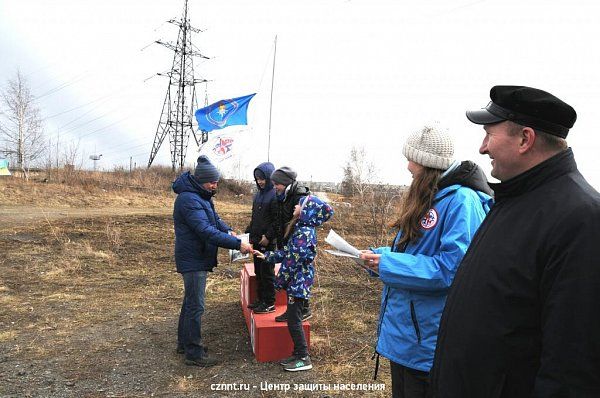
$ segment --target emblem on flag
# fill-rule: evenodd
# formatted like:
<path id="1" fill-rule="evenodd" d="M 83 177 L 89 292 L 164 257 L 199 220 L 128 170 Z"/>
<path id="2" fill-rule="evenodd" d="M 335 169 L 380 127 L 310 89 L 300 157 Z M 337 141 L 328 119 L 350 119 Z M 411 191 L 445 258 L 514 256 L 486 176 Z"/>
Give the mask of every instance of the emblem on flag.
<path id="1" fill-rule="evenodd" d="M 229 155 L 232 150 L 232 146 L 234 142 L 234 139 L 230 137 L 219 137 L 217 141 L 213 146 L 212 150 L 217 156 L 222 157 Z"/>

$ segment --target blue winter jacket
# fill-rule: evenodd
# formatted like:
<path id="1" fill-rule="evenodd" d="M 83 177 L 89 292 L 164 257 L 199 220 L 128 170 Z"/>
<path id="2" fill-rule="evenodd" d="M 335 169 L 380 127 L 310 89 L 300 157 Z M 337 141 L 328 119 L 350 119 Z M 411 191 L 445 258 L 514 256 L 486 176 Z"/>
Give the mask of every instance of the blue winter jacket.
<path id="1" fill-rule="evenodd" d="M 232 229 L 220 219 L 214 207 L 212 199 L 213 193 L 206 190 L 198 183 L 194 179 L 190 172 L 186 172 L 173 181 L 172 188 L 178 195 L 175 201 L 173 214 L 175 234 L 175 260 L 178 273 L 201 271 L 211 271 L 217 264 L 217 251 L 218 247 L 233 249 L 239 249 L 241 240 L 227 233 Z"/>
<path id="2" fill-rule="evenodd" d="M 492 203 L 490 195 L 456 184 L 441 189 L 436 195 L 433 206 L 421 221 L 422 235 L 417 241 L 409 243 L 403 252 L 396 252 L 396 243 L 402 235 L 402 230 L 397 235 L 392 246 L 374 249 L 375 253 L 381 254 L 379 266 L 379 277 L 384 284 L 378 332 L 377 352 L 392 361 L 412 369 L 429 372 L 432 365 L 440 319 L 448 291 L 458 266 L 479 226 L 489 210 Z"/>
<path id="3" fill-rule="evenodd" d="M 275 281 L 275 288 L 280 289 L 286 289 L 288 296 L 309 299 L 314 277 L 314 267 L 313 262 L 316 255 L 317 236 L 315 228 L 330 219 L 334 212 L 331 206 L 312 194 L 299 199 L 301 203 L 306 200 L 301 212 L 300 216 L 283 249 L 265 253 L 266 260 L 273 263 L 282 262 Z"/>

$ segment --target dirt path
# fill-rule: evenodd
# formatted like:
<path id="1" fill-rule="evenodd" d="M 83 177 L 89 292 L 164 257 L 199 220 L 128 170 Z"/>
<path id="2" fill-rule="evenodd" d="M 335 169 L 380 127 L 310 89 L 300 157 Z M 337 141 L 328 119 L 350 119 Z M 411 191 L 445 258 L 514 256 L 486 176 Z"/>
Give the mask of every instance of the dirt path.
<path id="1" fill-rule="evenodd" d="M 177 320 L 181 304 L 182 290 L 181 276 L 175 272 L 172 255 L 174 243 L 172 228 L 171 207 L 146 207 L 64 208 L 22 205 L 0 207 L 0 223 L 4 233 L 0 238 L 0 397 L 66 397 L 89 398 L 127 397 L 255 397 L 268 398 L 282 396 L 319 398 L 332 397 L 389 397 L 389 391 L 322 390 L 320 386 L 389 385 L 389 367 L 384 360 L 376 383 L 372 381 L 372 344 L 375 338 L 380 293 L 378 283 L 346 262 L 326 257 L 318 265 L 319 271 L 311 306 L 314 316 L 311 320 L 311 354 L 316 367 L 310 372 L 285 373 L 277 363 L 259 363 L 254 358 L 239 302 L 239 264 L 228 264 L 226 251 L 220 253 L 219 265 L 211 275 L 207 287 L 206 311 L 203 317 L 203 340 L 219 363 L 216 367 L 204 369 L 186 366 L 181 356 L 175 353 Z M 248 207 L 220 201 L 217 206 L 222 217 L 237 230 L 243 229 L 249 217 Z M 306 386 L 313 390 L 281 392 L 277 386 Z M 217 386 L 232 387 L 246 385 L 250 390 L 219 391 Z M 338 220 L 349 219 L 340 209 Z M 331 225 L 338 229 L 335 219 Z"/>
<path id="2" fill-rule="evenodd" d="M 12 226 L 29 224 L 47 220 L 54 220 L 66 218 L 81 218 L 98 217 L 121 216 L 148 215 L 166 215 L 171 213 L 172 209 L 168 208 L 130 207 L 83 208 L 59 207 L 40 207 L 34 206 L 21 205 L 17 206 L 0 206 L 0 225 L 8 225 Z"/>
<path id="3" fill-rule="evenodd" d="M 331 200 L 328 196 L 326 192 L 314 192 L 314 194 L 324 201 L 330 203 L 331 201 Z"/>

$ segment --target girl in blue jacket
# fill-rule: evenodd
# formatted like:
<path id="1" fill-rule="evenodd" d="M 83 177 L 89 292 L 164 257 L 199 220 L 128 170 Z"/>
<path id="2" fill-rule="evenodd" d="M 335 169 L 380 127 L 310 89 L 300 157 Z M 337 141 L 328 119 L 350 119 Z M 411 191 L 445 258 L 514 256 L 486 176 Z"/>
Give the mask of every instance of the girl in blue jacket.
<path id="1" fill-rule="evenodd" d="M 294 344 L 294 349 L 291 357 L 280 362 L 286 371 L 297 371 L 308 370 L 312 368 L 311 360 L 308 354 L 308 349 L 302 326 L 302 311 L 304 307 L 304 303 L 310 296 L 314 278 L 314 267 L 313 262 L 316 255 L 317 236 L 315 228 L 330 219 L 334 212 L 330 205 L 322 201 L 314 195 L 309 195 L 300 198 L 299 203 L 295 206 L 292 219 L 288 225 L 284 236 L 287 240 L 282 250 L 265 252 L 253 251 L 254 255 L 271 263 L 281 262 L 281 266 L 275 281 L 275 288 L 280 289 L 286 289 L 288 297 L 287 316 L 288 329 Z"/>
<path id="2" fill-rule="evenodd" d="M 426 397 L 428 392 L 428 375 L 432 365 L 440 319 L 449 288 L 459 265 L 475 233 L 489 210 L 492 202 L 485 176 L 475 163 L 453 161 L 454 146 L 450 136 L 431 127 L 426 127 L 408 137 L 402 152 L 408 160 L 408 169 L 414 178 L 409 189 L 404 195 L 398 218 L 391 226 L 400 229 L 391 247 L 382 247 L 366 251 L 361 256 L 367 266 L 377 273 L 384 284 L 378 329 L 377 354 L 389 358 L 391 365 L 393 397 Z"/>

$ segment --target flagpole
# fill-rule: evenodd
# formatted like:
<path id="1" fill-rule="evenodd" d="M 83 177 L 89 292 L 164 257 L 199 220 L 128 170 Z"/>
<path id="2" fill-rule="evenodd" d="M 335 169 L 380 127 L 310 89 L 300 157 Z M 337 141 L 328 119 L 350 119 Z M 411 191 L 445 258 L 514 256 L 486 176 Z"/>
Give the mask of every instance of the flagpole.
<path id="1" fill-rule="evenodd" d="M 274 47 L 273 67 L 272 74 L 272 80 L 270 98 L 269 119 L 268 140 L 268 144 L 267 161 L 270 161 L 270 153 L 271 131 L 271 121 L 272 109 L 273 91 L 274 83 L 275 67 L 276 51 L 277 39 L 277 35 L 275 36 Z"/>

